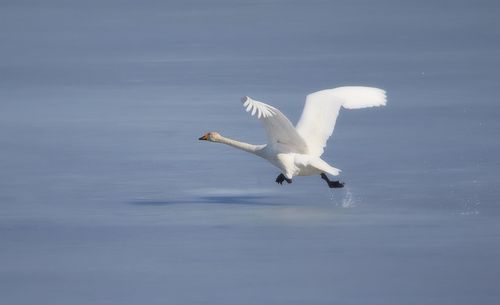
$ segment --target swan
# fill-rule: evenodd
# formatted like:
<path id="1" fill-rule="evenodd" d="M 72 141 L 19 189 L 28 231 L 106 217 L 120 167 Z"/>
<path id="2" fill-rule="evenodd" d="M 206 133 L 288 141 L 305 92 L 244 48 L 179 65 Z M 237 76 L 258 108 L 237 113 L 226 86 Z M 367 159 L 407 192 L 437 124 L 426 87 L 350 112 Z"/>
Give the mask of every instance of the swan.
<path id="1" fill-rule="evenodd" d="M 330 165 L 321 158 L 329 138 L 332 134 L 341 107 L 348 109 L 355 109 L 380 106 L 386 105 L 387 100 L 385 91 L 378 88 L 358 86 L 347 86 L 323 90 L 307 95 L 304 108 L 301 116 L 295 128 L 286 116 L 274 107 L 246 96 L 241 99 L 246 110 L 259 119 L 265 129 L 268 140 L 267 144 L 255 145 L 238 141 L 225 137 L 214 131 L 206 133 L 198 139 L 201 140 L 225 144 L 261 157 L 267 160 L 282 171 L 274 181 L 282 185 L 284 181 L 291 184 L 293 176 L 301 176 L 320 175 L 330 188 L 340 188 L 344 186 L 343 182 L 330 180 L 327 174 L 338 176 L 341 170 Z"/>

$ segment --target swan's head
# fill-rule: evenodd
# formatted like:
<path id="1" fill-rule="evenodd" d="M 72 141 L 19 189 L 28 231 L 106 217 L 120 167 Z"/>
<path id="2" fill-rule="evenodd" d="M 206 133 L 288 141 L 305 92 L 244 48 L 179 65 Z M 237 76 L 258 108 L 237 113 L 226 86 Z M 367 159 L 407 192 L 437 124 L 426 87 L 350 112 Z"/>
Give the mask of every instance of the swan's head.
<path id="1" fill-rule="evenodd" d="M 203 135 L 203 136 L 199 138 L 199 140 L 203 140 L 213 142 L 219 142 L 220 138 L 221 140 L 221 135 L 219 133 L 215 132 L 209 132 Z"/>

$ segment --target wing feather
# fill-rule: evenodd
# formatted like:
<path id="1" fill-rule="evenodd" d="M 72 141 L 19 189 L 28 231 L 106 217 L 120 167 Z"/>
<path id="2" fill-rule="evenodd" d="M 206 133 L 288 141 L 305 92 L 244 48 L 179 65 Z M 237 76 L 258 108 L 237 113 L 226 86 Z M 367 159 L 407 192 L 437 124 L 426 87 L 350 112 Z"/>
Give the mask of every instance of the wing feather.
<path id="1" fill-rule="evenodd" d="M 268 139 L 268 145 L 277 151 L 280 152 L 308 153 L 308 147 L 306 143 L 286 116 L 273 106 L 254 100 L 247 96 L 242 98 L 243 105 L 246 109 L 246 112 L 251 112 L 252 117 L 257 113 L 257 117 L 261 122 L 266 132 Z"/>
<path id="2" fill-rule="evenodd" d="M 305 104 L 303 112 L 296 126 L 296 130 L 302 137 L 306 141 L 310 154 L 317 156 L 322 156 L 328 139 L 332 135 L 341 106 L 347 109 L 356 109 L 370 107 L 382 106 L 386 104 L 386 95 L 384 90 L 370 87 L 352 86 L 347 87 L 341 87 L 319 91 L 308 95 Z"/>

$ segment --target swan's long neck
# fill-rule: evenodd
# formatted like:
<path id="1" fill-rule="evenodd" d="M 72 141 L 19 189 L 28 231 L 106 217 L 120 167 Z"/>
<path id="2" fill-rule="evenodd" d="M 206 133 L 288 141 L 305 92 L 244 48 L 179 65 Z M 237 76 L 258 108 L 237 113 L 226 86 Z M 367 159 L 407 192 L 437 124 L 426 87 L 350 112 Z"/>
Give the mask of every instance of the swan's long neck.
<path id="1" fill-rule="evenodd" d="M 217 142 L 225 144 L 236 148 L 245 151 L 262 157 L 263 151 L 263 150 L 266 145 L 255 145 L 239 141 L 224 137 L 220 137 Z"/>

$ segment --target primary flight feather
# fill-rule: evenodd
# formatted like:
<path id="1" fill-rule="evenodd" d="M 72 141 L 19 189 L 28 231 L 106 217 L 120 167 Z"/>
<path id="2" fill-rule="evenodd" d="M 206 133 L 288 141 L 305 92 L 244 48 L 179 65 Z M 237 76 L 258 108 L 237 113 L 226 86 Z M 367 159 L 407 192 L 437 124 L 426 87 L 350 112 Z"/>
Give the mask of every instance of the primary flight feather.
<path id="1" fill-rule="evenodd" d="M 276 108 L 265 103 L 254 100 L 247 96 L 242 98 L 243 105 L 252 116 L 256 116 L 262 123 L 268 139 L 268 143 L 264 145 L 254 145 L 230 139 L 222 136 L 216 132 L 209 132 L 198 139 L 226 144 L 251 153 L 264 158 L 277 167 L 283 172 L 276 178 L 276 182 L 281 184 L 285 181 L 291 184 L 293 176 L 305 176 L 319 174 L 331 188 L 343 187 L 343 183 L 339 181 L 331 181 L 325 173 L 336 176 L 341 170 L 331 166 L 320 158 L 324 151 L 328 139 L 332 135 L 339 112 L 341 108 L 352 109 L 381 106 L 385 105 L 387 101 L 385 91 L 377 88 L 357 86 L 349 86 L 324 90 L 312 93 L 307 96 L 303 112 L 295 128 L 287 117 Z"/>

